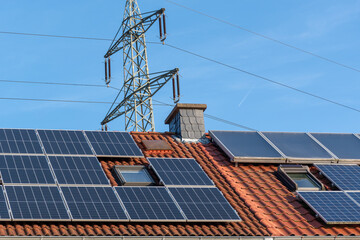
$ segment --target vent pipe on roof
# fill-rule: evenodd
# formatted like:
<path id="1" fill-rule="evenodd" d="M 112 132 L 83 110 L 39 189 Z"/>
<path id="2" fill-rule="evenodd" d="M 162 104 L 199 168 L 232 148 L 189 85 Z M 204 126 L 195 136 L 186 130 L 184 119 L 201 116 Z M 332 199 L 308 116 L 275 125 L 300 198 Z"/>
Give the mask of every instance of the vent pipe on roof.
<path id="1" fill-rule="evenodd" d="M 203 137 L 205 133 L 204 114 L 205 109 L 206 111 L 207 105 L 205 104 L 191 104 L 177 103 L 174 108 L 166 119 L 164 124 L 169 124 L 169 131 L 174 133 L 179 136 L 183 140 L 197 140 Z"/>

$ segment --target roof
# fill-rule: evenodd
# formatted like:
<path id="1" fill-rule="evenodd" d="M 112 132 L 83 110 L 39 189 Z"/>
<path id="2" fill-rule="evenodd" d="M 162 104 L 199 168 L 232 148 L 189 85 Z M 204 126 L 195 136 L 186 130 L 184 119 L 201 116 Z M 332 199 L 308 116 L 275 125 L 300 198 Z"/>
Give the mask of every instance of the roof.
<path id="1" fill-rule="evenodd" d="M 235 223 L 116 223 L 53 222 L 49 223 L 43 222 L 0 222 L 0 236 L 330 236 L 349 236 L 360 235 L 360 225 L 326 225 L 314 216 L 311 210 L 297 200 L 294 194 L 287 189 L 276 177 L 274 173 L 279 165 L 271 164 L 240 164 L 236 167 L 229 160 L 225 153 L 213 143 L 182 143 L 175 140 L 170 133 L 131 133 L 136 142 L 146 157 L 166 157 L 195 158 L 237 212 L 243 221 Z M 145 158 L 135 158 L 116 160 L 108 158 L 102 158 L 101 164 L 112 185 L 116 187 L 117 183 L 110 169 L 114 165 L 134 165 L 149 164 Z M 164 140 L 171 146 L 172 150 L 146 150 L 141 140 Z M 323 182 L 327 188 L 331 188 L 328 181 L 322 177 Z M 313 174 L 318 175 L 316 170 L 312 168 Z"/>

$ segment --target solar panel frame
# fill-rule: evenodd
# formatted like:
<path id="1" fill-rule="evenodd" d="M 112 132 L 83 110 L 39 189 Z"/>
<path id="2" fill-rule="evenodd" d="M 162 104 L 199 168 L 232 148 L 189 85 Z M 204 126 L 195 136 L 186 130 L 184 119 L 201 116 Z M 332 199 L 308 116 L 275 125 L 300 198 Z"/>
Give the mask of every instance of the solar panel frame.
<path id="1" fill-rule="evenodd" d="M 342 165 L 338 164 L 334 165 L 320 164 L 315 164 L 315 165 L 327 179 L 328 179 L 338 188 L 343 191 L 353 191 L 360 190 L 360 166 L 353 164 Z M 351 171 L 354 174 L 350 174 Z"/>
<path id="2" fill-rule="evenodd" d="M 212 138 L 217 145 L 229 156 L 231 161 L 238 162 L 254 162 L 254 160 L 259 163 L 263 162 L 280 163 L 284 163 L 286 160 L 285 156 L 281 152 L 278 148 L 264 137 L 261 132 L 251 131 L 228 131 L 210 130 L 209 133 Z M 237 138 L 236 143 L 244 137 L 239 135 L 244 134 L 249 136 L 246 137 L 250 137 L 253 142 L 258 141 L 256 147 L 261 145 L 262 149 L 263 150 L 268 152 L 268 154 L 262 154 L 262 156 L 250 152 L 246 153 L 237 153 L 233 151 L 239 151 L 239 147 L 233 150 L 225 140 L 224 137 L 220 137 L 219 134 L 225 134 L 229 135 L 233 134 L 232 138 Z M 252 148 L 247 148 L 246 151 L 251 151 Z M 248 140 L 244 143 L 246 144 L 249 143 Z M 245 148 L 240 151 L 245 151 Z M 259 152 L 259 148 L 258 150 L 255 152 Z M 238 136 L 235 136 L 236 133 Z"/>
<path id="3" fill-rule="evenodd" d="M 28 186 L 22 186 L 8 185 L 4 187 L 9 202 L 11 215 L 12 220 L 17 221 L 70 221 L 71 219 L 67 209 L 66 204 L 57 186 L 34 186 L 36 185 Z M 50 197 L 52 201 L 46 201 L 50 199 Z M 30 212 L 36 210 L 38 212 Z"/>
<path id="4" fill-rule="evenodd" d="M 187 222 L 238 222 L 242 221 L 238 214 L 223 195 L 219 189 L 215 187 L 168 187 L 169 191 L 174 198 L 177 203 L 187 219 Z M 223 216 L 224 213 L 226 213 L 227 217 L 216 217 L 219 216 Z M 197 214 L 203 215 L 200 217 L 196 217 Z"/>
<path id="5" fill-rule="evenodd" d="M 60 188 L 68 207 L 73 221 L 86 222 L 90 221 L 91 222 L 95 221 L 98 222 L 129 222 L 129 217 L 121 201 L 115 191 L 113 187 L 109 186 L 105 187 L 99 186 L 60 186 Z M 101 218 L 101 214 L 105 214 L 110 218 Z M 92 197 L 97 199 L 97 201 L 91 201 Z M 90 215 L 96 212 L 97 216 L 92 216 Z M 96 197 L 94 193 L 94 192 L 96 192 Z"/>
<path id="6" fill-rule="evenodd" d="M 0 186 L 0 220 L 11 220 L 10 211 L 9 205 L 8 204 L 7 197 L 5 193 L 4 188 L 3 186 Z"/>
<path id="7" fill-rule="evenodd" d="M 45 154 L 50 155 L 62 155 L 77 156 L 81 155 L 90 156 L 95 155 L 83 131 L 81 130 L 56 130 L 42 129 L 38 129 L 37 131 L 42 144 L 44 149 Z"/>
<path id="8" fill-rule="evenodd" d="M 108 131 L 84 131 L 87 138 L 94 151 L 95 155 L 99 157 L 138 157 L 143 158 L 144 156 L 142 152 L 134 140 L 128 132 Z"/>
<path id="9" fill-rule="evenodd" d="M 105 173 L 98 159 L 94 156 L 48 156 L 50 162 L 58 184 L 61 186 L 72 186 L 76 185 L 87 186 L 109 186 L 110 182 Z"/>
<path id="10" fill-rule="evenodd" d="M 56 181 L 50 166 L 47 158 L 43 155 L 0 155 L 0 168 L 1 178 L 4 185 L 32 185 L 36 184 L 47 185 L 56 185 Z"/>
<path id="11" fill-rule="evenodd" d="M 215 186 L 214 182 L 212 181 L 197 162 L 192 158 L 147 158 L 152 168 L 165 186 Z"/>
<path id="12" fill-rule="evenodd" d="M 0 154 L 9 154 L 13 155 L 20 154 L 37 155 L 44 154 L 39 137 L 38 136 L 36 130 L 32 129 L 0 129 Z"/>
<path id="13" fill-rule="evenodd" d="M 298 191 L 298 196 L 327 224 L 360 224 L 360 205 L 346 194 L 345 192 L 339 191 Z"/>
<path id="14" fill-rule="evenodd" d="M 348 133 L 309 133 L 316 139 L 332 153 L 340 162 L 344 161 L 345 162 L 353 162 L 360 163 L 360 151 L 358 150 L 360 147 L 360 138 L 356 134 Z M 350 151 L 356 151 L 355 153 Z"/>
<path id="15" fill-rule="evenodd" d="M 129 216 L 131 222 L 185 222 L 186 218 L 179 206 L 170 193 L 166 187 L 156 186 L 130 186 L 118 186 L 114 188 L 125 208 Z M 156 211 L 160 211 L 161 209 L 161 213 Z M 170 218 L 169 215 L 173 215 Z M 157 216 L 161 215 L 161 217 Z"/>
<path id="16" fill-rule="evenodd" d="M 336 161 L 333 154 L 323 146 L 314 138 L 308 133 L 302 132 L 261 132 L 262 135 L 278 149 L 286 157 L 287 161 L 301 163 L 332 162 Z M 298 149 L 293 148 L 294 146 L 298 147 L 302 147 L 302 149 L 296 148 Z M 313 156 L 309 154 L 312 150 Z"/>

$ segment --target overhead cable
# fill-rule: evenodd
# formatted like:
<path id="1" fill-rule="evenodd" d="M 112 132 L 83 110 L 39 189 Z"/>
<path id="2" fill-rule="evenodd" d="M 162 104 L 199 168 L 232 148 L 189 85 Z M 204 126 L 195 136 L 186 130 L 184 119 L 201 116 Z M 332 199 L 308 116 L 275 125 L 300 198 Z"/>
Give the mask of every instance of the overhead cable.
<path id="1" fill-rule="evenodd" d="M 225 24 L 229 25 L 233 27 L 247 32 L 252 34 L 263 38 L 277 43 L 296 50 L 313 56 L 315 57 L 323 60 L 340 66 L 349 69 L 353 70 L 357 72 L 360 72 L 360 70 L 354 67 L 349 66 L 347 65 L 331 59 L 303 49 L 295 46 L 276 39 L 268 36 L 240 26 L 236 24 L 230 22 L 217 17 L 212 16 L 203 12 L 197 10 L 183 5 L 170 0 L 165 0 L 165 1 L 196 13 L 212 19 Z"/>
<path id="2" fill-rule="evenodd" d="M 259 75 L 239 68 L 207 57 L 201 55 L 175 46 L 167 43 L 147 42 L 149 43 L 163 45 L 173 48 L 178 50 L 192 55 L 206 60 L 232 69 L 252 76 L 269 82 L 278 85 L 307 95 L 327 102 L 358 112 L 360 112 L 360 109 L 355 108 L 338 102 L 332 100 L 300 89 L 291 86 L 265 77 Z"/>

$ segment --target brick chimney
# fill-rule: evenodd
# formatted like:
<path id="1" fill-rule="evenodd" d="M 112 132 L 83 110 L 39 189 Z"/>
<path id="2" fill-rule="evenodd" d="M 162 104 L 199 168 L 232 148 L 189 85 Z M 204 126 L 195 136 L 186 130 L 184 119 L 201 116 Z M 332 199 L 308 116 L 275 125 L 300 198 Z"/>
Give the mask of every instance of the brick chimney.
<path id="1" fill-rule="evenodd" d="M 169 124 L 169 131 L 174 133 L 180 137 L 184 140 L 188 139 L 189 140 L 195 140 L 199 139 L 203 137 L 205 132 L 204 117 L 204 112 L 208 106 L 205 104 L 192 104 L 178 103 L 174 108 L 166 119 L 164 124 Z"/>

